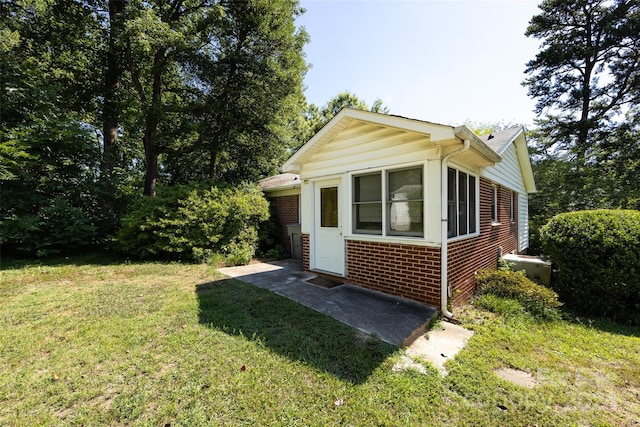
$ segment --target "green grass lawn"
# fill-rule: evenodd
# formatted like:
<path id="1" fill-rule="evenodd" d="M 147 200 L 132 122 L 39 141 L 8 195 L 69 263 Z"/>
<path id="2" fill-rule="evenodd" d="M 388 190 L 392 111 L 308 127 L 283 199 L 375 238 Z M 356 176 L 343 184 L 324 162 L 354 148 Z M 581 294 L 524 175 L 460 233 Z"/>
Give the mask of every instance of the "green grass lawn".
<path id="1" fill-rule="evenodd" d="M 566 425 L 633 426 L 640 421 L 640 329 L 581 319 L 541 324 L 525 316 L 497 316 L 468 307 L 459 314 L 475 333 L 465 349 L 448 365 L 450 374 L 443 379 L 433 367 L 424 374 L 412 369 L 394 373 L 393 366 L 403 355 L 402 350 L 358 333 L 330 318 L 264 290 L 221 276 L 208 265 L 110 262 L 97 256 L 36 263 L 3 261 L 0 282 L 0 426 L 9 425 L 410 425 L 547 426 Z M 513 367 L 533 374 L 539 385 L 532 389 L 514 385 L 494 375 L 495 368 Z"/>

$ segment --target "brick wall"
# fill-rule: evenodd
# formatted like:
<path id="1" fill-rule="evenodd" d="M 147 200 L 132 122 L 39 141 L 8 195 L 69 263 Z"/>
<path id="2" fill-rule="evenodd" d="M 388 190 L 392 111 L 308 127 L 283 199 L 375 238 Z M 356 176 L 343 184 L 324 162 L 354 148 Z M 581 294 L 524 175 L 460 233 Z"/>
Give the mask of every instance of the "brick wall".
<path id="1" fill-rule="evenodd" d="M 390 243 L 367 242 L 347 240 L 346 245 L 347 281 L 360 285 L 367 288 L 437 306 L 439 305 L 440 267 L 440 248 Z"/>
<path id="2" fill-rule="evenodd" d="M 303 270 L 308 271 L 310 270 L 310 238 L 309 234 L 302 234 L 302 256 Z"/>
<path id="3" fill-rule="evenodd" d="M 344 281 L 386 293 L 403 297 L 440 307 L 440 248 L 400 244 L 346 240 L 346 254 L 347 274 Z M 510 191 L 498 185 L 498 220 L 501 225 L 493 225 L 491 219 L 491 200 L 492 186 L 490 181 L 480 178 L 480 236 L 453 242 L 448 245 L 448 282 L 452 287 L 454 304 L 469 300 L 475 289 L 475 272 L 481 268 L 496 267 L 498 255 L 498 247 L 502 246 L 504 254 L 517 249 L 517 222 L 511 222 L 509 215 Z M 303 269 L 310 270 L 310 235 L 303 234 Z"/>
<path id="4" fill-rule="evenodd" d="M 498 226 L 491 223 L 491 206 L 492 184 L 488 179 L 480 178 L 480 236 L 453 242 L 448 245 L 448 283 L 452 286 L 454 303 L 468 301 L 475 291 L 475 272 L 482 268 L 496 268 L 498 256 L 498 247 L 502 247 L 503 254 L 517 250 L 517 240 L 518 226 L 517 221 L 511 222 L 509 209 L 511 194 L 509 190 L 501 186 L 497 186 L 498 206 Z M 515 219 L 518 218 L 516 205 Z"/>
<path id="5" fill-rule="evenodd" d="M 291 253 L 291 244 L 286 225 L 299 223 L 299 195 L 289 195 L 270 198 L 271 203 L 275 206 L 279 231 L 278 239 L 278 243 L 283 246 L 287 252 Z"/>

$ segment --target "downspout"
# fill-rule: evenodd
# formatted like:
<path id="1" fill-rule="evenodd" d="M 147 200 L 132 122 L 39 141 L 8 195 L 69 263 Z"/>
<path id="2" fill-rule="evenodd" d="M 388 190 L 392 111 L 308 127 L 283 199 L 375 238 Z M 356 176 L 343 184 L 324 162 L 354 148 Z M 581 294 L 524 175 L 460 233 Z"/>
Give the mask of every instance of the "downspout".
<path id="1" fill-rule="evenodd" d="M 441 265 L 441 312 L 446 318 L 451 319 L 454 315 L 447 309 L 448 301 L 448 220 L 447 205 L 448 207 L 447 191 L 445 191 L 445 186 L 448 180 L 448 163 L 449 159 L 470 149 L 470 140 L 465 138 L 463 147 L 445 155 L 442 159 L 441 164 L 441 253 L 441 257 L 440 261 Z"/>

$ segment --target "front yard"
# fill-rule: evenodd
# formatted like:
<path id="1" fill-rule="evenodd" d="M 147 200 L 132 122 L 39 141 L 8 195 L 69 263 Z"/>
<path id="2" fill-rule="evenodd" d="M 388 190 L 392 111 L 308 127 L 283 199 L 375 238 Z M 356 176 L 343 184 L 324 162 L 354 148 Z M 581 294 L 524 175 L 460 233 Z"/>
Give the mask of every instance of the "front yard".
<path id="1" fill-rule="evenodd" d="M 476 331 L 466 348 L 448 365 L 449 375 L 443 379 L 433 367 L 424 374 L 412 369 L 397 372 L 393 367 L 404 351 L 359 333 L 337 322 L 269 292 L 220 276 L 211 266 L 155 263 L 117 263 L 96 256 L 41 263 L 2 262 L 0 281 L 0 425 L 440 425 L 527 426 L 540 425 L 636 425 L 640 420 L 640 329 L 581 318 L 542 324 L 522 315 L 500 317 L 471 308 L 459 312 L 466 326 Z M 506 366 L 530 372 L 538 384 L 532 389 L 500 379 L 493 371 Z"/>

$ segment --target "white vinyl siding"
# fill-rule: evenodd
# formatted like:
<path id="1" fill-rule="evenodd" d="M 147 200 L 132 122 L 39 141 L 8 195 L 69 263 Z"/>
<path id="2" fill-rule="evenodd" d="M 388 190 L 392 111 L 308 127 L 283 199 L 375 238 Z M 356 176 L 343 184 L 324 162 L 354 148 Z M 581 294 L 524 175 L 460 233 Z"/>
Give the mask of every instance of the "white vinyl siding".
<path id="1" fill-rule="evenodd" d="M 417 159 L 425 159 L 438 158 L 438 148 L 431 143 L 427 135 L 408 132 L 393 128 L 388 128 L 368 123 L 355 123 L 347 127 L 321 148 L 304 166 L 303 174 L 305 179 L 343 173 L 347 171 L 352 171 L 388 168 L 397 165 L 415 163 Z"/>
<path id="2" fill-rule="evenodd" d="M 528 201 L 527 190 L 523 179 L 516 147 L 514 143 L 509 145 L 502 154 L 503 160 L 495 165 L 484 168 L 482 172 L 482 176 L 511 190 L 518 193 L 517 201 L 518 243 L 518 250 L 523 251 L 528 248 L 529 244 L 528 213 Z"/>

